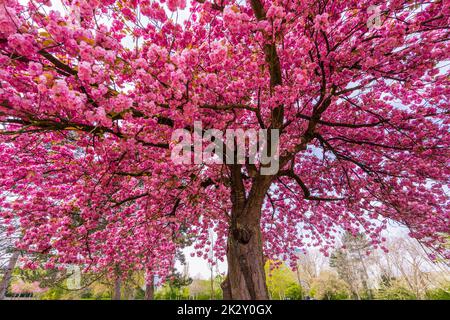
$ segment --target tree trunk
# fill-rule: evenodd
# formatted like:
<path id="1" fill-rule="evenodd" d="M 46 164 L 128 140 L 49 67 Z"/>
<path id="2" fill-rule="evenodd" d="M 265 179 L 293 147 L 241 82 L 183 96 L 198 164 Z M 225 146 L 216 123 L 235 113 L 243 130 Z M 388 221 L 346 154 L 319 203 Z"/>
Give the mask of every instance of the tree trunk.
<path id="1" fill-rule="evenodd" d="M 154 300 L 154 276 L 151 276 L 149 283 L 146 284 L 145 296 L 145 300 Z"/>
<path id="2" fill-rule="evenodd" d="M 114 288 L 112 300 L 121 300 L 121 280 L 118 276 L 115 280 L 114 284 Z"/>
<path id="3" fill-rule="evenodd" d="M 269 299 L 264 268 L 265 262 L 265 258 L 263 254 L 263 242 L 260 224 L 261 210 L 266 192 L 270 184 L 267 179 L 261 183 L 255 182 L 247 198 L 241 192 L 232 190 L 232 198 L 233 206 L 231 214 L 231 220 L 229 228 L 227 253 L 228 273 L 226 278 L 222 285 L 223 295 L 224 299 L 241 300 L 265 300 Z"/>
<path id="4" fill-rule="evenodd" d="M 20 254 L 19 251 L 15 250 L 11 256 L 9 260 L 8 265 L 2 280 L 0 284 L 0 300 L 4 300 L 11 280 L 13 271 L 18 259 Z"/>
<path id="5" fill-rule="evenodd" d="M 229 236 L 227 257 L 228 265 L 228 270 L 227 283 L 223 286 L 230 292 L 224 293 L 224 299 L 243 300 L 264 300 L 269 299 L 264 268 L 265 262 L 262 245 L 261 233 L 259 227 L 250 229 L 251 234 L 249 240 L 246 235 L 236 235 Z"/>

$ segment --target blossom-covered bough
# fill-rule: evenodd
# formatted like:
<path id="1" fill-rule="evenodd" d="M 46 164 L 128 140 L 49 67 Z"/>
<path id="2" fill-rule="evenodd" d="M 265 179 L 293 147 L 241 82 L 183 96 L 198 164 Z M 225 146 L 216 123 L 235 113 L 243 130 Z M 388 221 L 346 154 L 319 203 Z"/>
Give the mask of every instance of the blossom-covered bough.
<path id="1" fill-rule="evenodd" d="M 3 221 L 19 228 L 22 235 L 18 249 L 45 257 L 45 266 L 49 268 L 80 263 L 87 271 L 106 269 L 119 274 L 133 269 L 164 276 L 171 267 L 176 249 L 186 236 L 195 239 L 196 254 L 211 260 L 209 229 L 218 235 L 213 249 L 219 259 L 227 258 L 228 274 L 223 286 L 225 299 L 268 299 L 263 265 L 267 258 L 295 260 L 295 251 L 318 245 L 326 253 L 341 230 L 366 233 L 375 247 L 383 246 L 382 232 L 390 219 L 408 227 L 411 235 L 443 258 L 449 258 L 443 242 L 449 230 L 449 201 L 446 193 L 449 179 L 449 40 L 450 6 L 447 1 L 285 0 L 212 0 L 124 1 L 103 0 L 24 1 L 8 0 L 0 2 L 0 165 L 1 213 Z M 258 129 L 279 130 L 280 169 L 276 174 L 262 175 L 260 164 L 175 164 L 170 160 L 171 136 L 175 129 L 192 130 L 194 121 L 202 121 L 203 129 Z M 35 268 L 38 262 L 30 260 L 25 264 Z"/>

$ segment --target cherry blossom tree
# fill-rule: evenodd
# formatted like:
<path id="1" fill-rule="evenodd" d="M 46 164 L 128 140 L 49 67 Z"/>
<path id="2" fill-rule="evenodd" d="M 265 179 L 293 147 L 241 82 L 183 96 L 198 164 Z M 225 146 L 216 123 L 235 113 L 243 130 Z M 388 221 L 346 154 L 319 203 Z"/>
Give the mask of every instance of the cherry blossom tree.
<path id="1" fill-rule="evenodd" d="M 217 235 L 213 250 L 219 260 L 227 259 L 228 275 L 222 285 L 225 299 L 268 299 L 264 270 L 266 259 L 295 261 L 298 250 L 313 245 L 328 253 L 340 232 L 365 233 L 374 247 L 383 246 L 382 232 L 390 218 L 408 227 L 411 235 L 443 257 L 449 257 L 443 244 L 449 229 L 448 172 L 449 146 L 449 28 L 450 6 L 448 1 L 369 0 L 192 0 L 189 4 L 184 0 L 98 0 L 29 1 L 3 0 L 0 4 L 0 157 L 1 215 L 4 223 L 18 220 L 22 237 L 18 249 L 46 257 L 44 267 L 51 268 L 80 263 L 88 271 L 106 269 L 119 276 L 128 270 L 142 270 L 163 276 L 171 269 L 177 248 L 184 237 L 194 237 L 196 254 L 210 260 L 209 230 Z M 193 130 L 194 121 L 202 121 L 203 129 L 265 129 L 279 132 L 279 172 L 264 176 L 262 163 L 215 164 L 174 164 L 170 159 L 174 129 Z M 37 267 L 37 261 L 24 261 L 26 267 Z"/>

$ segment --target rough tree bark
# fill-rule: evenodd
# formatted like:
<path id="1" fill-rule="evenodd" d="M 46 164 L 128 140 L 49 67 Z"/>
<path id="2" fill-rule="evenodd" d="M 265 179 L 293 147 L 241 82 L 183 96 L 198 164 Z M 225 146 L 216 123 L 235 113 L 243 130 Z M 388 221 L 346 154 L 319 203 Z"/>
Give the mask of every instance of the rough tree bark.
<path id="1" fill-rule="evenodd" d="M 6 296 L 7 290 L 9 286 L 12 277 L 12 273 L 20 254 L 18 250 L 14 251 L 9 260 L 8 265 L 2 280 L 0 284 L 0 300 L 4 300 Z"/>
<path id="2" fill-rule="evenodd" d="M 262 239 L 259 227 L 259 223 L 248 223 L 243 224 L 231 231 L 228 240 L 228 249 L 227 253 L 228 269 L 228 275 L 226 279 L 226 283 L 222 286 L 224 290 L 224 299 L 264 300 L 269 298 L 266 284 L 266 280 L 264 268 L 265 260 L 263 254 Z"/>

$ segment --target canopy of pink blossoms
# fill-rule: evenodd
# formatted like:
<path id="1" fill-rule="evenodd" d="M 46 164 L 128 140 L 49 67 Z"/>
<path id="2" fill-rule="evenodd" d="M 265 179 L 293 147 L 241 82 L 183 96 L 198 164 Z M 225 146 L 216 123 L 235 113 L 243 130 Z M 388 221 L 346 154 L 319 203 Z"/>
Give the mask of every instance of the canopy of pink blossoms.
<path id="1" fill-rule="evenodd" d="M 281 167 L 266 196 L 261 219 L 266 257 L 288 259 L 307 246 L 320 246 L 325 253 L 333 245 L 337 234 L 344 230 L 367 233 L 375 247 L 382 246 L 384 230 L 389 219 L 408 227 L 412 236 L 445 257 L 445 235 L 449 230 L 448 184 L 449 180 L 449 30 L 450 6 L 448 1 L 394 1 L 256 0 L 247 1 L 215 0 L 122 1 L 104 0 L 23 1 L 7 0 L 0 2 L 0 213 L 4 223 L 13 225 L 22 236 L 18 248 L 33 254 L 26 265 L 37 268 L 41 261 L 49 268 L 69 264 L 81 264 L 88 270 L 148 270 L 163 275 L 171 268 L 176 250 L 187 237 L 194 241 L 195 253 L 210 260 L 210 228 L 217 234 L 213 252 L 220 259 L 224 259 L 231 204 L 229 174 L 226 165 L 175 165 L 170 159 L 171 135 L 176 128 L 191 129 L 195 120 L 201 120 L 205 129 L 281 127 L 280 150 Z M 248 193 L 252 186 L 252 166 L 242 166 L 243 188 Z M 379 5 L 380 25 L 370 26 L 370 5 Z M 282 123 L 274 123 L 274 113 L 282 110 Z"/>

